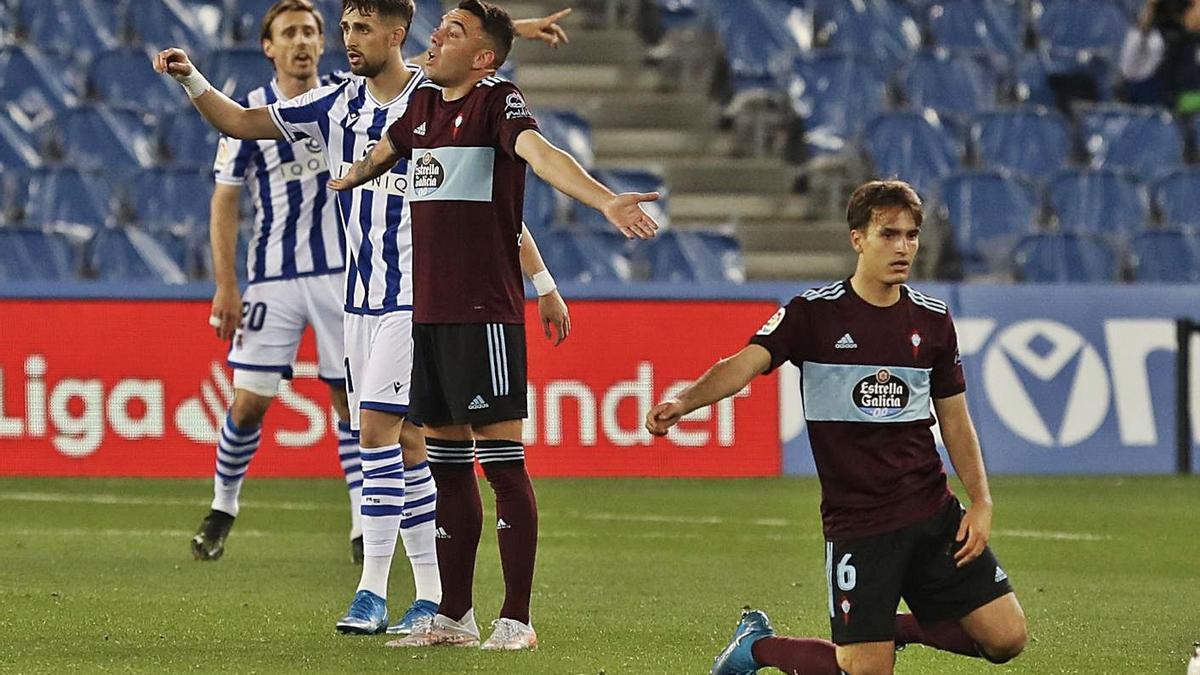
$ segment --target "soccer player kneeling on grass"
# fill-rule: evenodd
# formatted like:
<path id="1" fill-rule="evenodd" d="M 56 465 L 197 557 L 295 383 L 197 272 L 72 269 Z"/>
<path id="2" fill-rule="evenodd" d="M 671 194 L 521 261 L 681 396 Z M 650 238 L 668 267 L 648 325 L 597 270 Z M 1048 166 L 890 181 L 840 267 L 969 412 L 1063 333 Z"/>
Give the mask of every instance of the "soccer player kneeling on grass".
<path id="1" fill-rule="evenodd" d="M 647 414 L 646 427 L 661 437 L 686 414 L 741 391 L 752 379 L 789 361 L 801 369 L 804 410 L 821 485 L 831 641 L 776 636 L 763 611 L 745 611 L 728 647 L 715 659 L 713 675 L 752 673 L 765 666 L 807 675 L 892 673 L 896 645 L 918 644 L 1001 663 L 1018 656 L 1027 641 L 1025 617 L 1007 577 L 988 545 L 992 516 L 992 502 L 978 441 L 965 401 L 965 385 L 954 326 L 945 303 L 905 286 L 918 247 L 923 211 L 919 197 L 908 184 L 896 180 L 868 182 L 854 192 L 848 206 L 851 245 L 858 254 L 857 268 L 850 279 L 805 292 L 780 309 L 736 355 L 722 360 L 676 398 L 659 403 Z M 931 429 L 936 415 L 950 457 L 972 503 L 965 510 L 950 491 Z M 902 597 L 913 613 L 895 614 Z"/>

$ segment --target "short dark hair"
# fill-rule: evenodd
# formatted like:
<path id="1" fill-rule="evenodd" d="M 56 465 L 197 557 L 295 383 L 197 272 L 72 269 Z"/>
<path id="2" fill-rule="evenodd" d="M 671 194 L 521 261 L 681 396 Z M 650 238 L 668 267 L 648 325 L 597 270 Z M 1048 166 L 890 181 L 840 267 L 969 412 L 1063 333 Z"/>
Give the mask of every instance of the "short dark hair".
<path id="1" fill-rule="evenodd" d="M 505 62 L 514 42 L 516 30 L 513 22 L 507 11 L 493 3 L 485 0 L 460 0 L 458 8 L 469 12 L 480 18 L 484 33 L 492 43 L 495 56 L 493 67 L 497 69 Z"/>
<path id="2" fill-rule="evenodd" d="M 267 11 L 262 20 L 260 31 L 260 40 L 272 39 L 272 23 L 282 13 L 293 11 L 306 11 L 313 15 L 317 24 L 318 31 L 323 35 L 324 29 L 323 17 L 309 0 L 277 0 Z"/>
<path id="3" fill-rule="evenodd" d="M 367 16 L 377 13 L 381 16 L 400 19 L 403 23 L 407 34 L 410 29 L 415 10 L 414 0 L 343 0 L 343 14 L 347 11 L 352 9 L 362 16 Z"/>
<path id="4" fill-rule="evenodd" d="M 902 180 L 873 180 L 857 188 L 850 198 L 847 209 L 847 219 L 850 229 L 865 232 L 870 223 L 876 209 L 885 209 L 899 207 L 908 209 L 918 227 L 922 224 L 924 212 L 920 197 L 911 185 Z"/>

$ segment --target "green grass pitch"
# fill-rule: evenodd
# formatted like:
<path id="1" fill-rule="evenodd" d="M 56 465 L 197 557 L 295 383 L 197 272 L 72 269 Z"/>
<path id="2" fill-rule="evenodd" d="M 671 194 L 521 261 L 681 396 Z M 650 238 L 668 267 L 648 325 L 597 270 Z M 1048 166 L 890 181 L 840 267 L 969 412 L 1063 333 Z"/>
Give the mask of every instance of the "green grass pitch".
<path id="1" fill-rule="evenodd" d="M 411 652 L 384 648 L 385 639 L 337 636 L 332 627 L 352 595 L 360 571 L 349 562 L 344 486 L 338 481 L 251 480 L 225 558 L 215 563 L 193 562 L 186 543 L 208 506 L 208 480 L 0 479 L 0 672 L 365 672 L 550 674 L 703 673 L 726 643 L 743 605 L 764 608 L 782 634 L 826 636 L 828 630 L 816 480 L 540 480 L 541 538 L 533 617 L 543 647 L 534 653 L 496 654 L 445 648 Z M 1022 658 L 1000 667 L 915 646 L 898 655 L 897 673 L 1183 674 L 1190 643 L 1200 636 L 1200 480 L 1148 476 L 1144 478 L 995 478 L 996 510 L 993 543 L 1028 613 L 1032 640 Z M 501 603 L 501 584 L 494 532 L 485 527 L 476 583 L 476 610 L 484 631 Z M 392 569 L 392 611 L 403 610 L 411 599 L 410 572 L 402 554 Z"/>

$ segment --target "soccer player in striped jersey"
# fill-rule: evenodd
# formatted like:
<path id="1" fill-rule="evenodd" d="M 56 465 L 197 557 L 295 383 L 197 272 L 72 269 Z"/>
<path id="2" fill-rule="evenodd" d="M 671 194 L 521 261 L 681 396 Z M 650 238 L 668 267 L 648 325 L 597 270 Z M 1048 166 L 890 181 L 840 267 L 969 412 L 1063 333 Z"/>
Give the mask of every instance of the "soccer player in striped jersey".
<path id="1" fill-rule="evenodd" d="M 432 526 L 437 493 L 426 459 L 423 433 L 407 419 L 412 361 L 412 313 L 411 236 L 405 198 L 408 166 L 402 165 L 370 184 L 338 195 L 339 210 L 349 243 L 344 302 L 347 387 L 352 426 L 359 429 L 363 478 L 362 521 L 365 554 L 362 577 L 349 611 L 337 624 L 339 631 L 360 634 L 379 633 L 387 628 L 386 589 L 398 528 L 414 572 L 416 600 L 396 627 L 400 633 L 432 620 L 442 596 Z M 413 0 L 343 0 L 342 30 L 352 77 L 336 85 L 321 87 L 288 102 L 250 108 L 239 105 L 211 87 L 180 48 L 161 51 L 154 59 L 154 68 L 179 80 L 202 115 L 221 132 L 240 139 L 298 140 L 307 137 L 320 143 L 333 173 L 338 173 L 377 144 L 387 126 L 405 111 L 409 96 L 423 80 L 419 67 L 404 64 L 400 53 L 414 13 Z M 555 22 L 563 13 L 521 23 L 522 35 L 555 45 L 566 38 Z M 566 324 L 565 308 L 556 294 L 538 307 L 552 314 L 561 334 Z"/>
<path id="2" fill-rule="evenodd" d="M 233 368 L 234 398 L 220 433 L 211 509 L 190 544 L 197 560 L 218 560 L 224 552 L 226 539 L 239 510 L 239 495 L 245 474 L 258 446 L 263 418 L 284 378 L 290 378 L 297 349 L 306 326 L 312 326 L 318 340 L 319 377 L 329 385 L 332 403 L 337 415 L 339 457 L 347 482 L 351 512 L 351 558 L 356 562 L 363 561 L 359 506 L 362 481 L 357 441 L 352 435 L 343 372 L 342 312 L 340 302 L 341 279 L 345 266 L 345 242 L 334 202 L 325 188 L 329 174 L 324 156 L 315 142 L 245 141 L 222 137 L 213 170 L 216 184 L 211 202 L 210 232 L 216 288 L 210 321 L 221 340 L 233 340 L 227 363 Z M 308 0 L 279 0 L 263 15 L 260 38 L 265 57 L 272 62 L 276 75 L 269 83 L 250 92 L 242 102 L 255 106 L 294 98 L 319 85 L 317 67 L 323 48 L 323 19 Z M 239 200 L 244 185 L 251 193 L 255 216 L 246 266 L 249 285 L 244 295 L 239 290 L 234 260 L 239 226 Z"/>
<path id="3" fill-rule="evenodd" d="M 405 114 L 389 127 L 386 139 L 329 186 L 343 191 L 376 181 L 412 160 L 411 203 L 416 283 L 413 389 L 414 414 L 425 423 L 430 459 L 440 492 L 437 508 L 438 548 L 444 591 L 442 607 L 429 628 L 387 645 L 416 648 L 440 644 L 496 650 L 533 649 L 538 644 L 529 613 L 538 534 L 536 499 L 526 467 L 522 433 L 527 403 L 524 297 L 519 263 L 524 245 L 521 220 L 527 166 L 559 190 L 600 211 L 627 236 L 652 236 L 658 225 L 639 206 L 659 195 L 630 193 L 616 195 L 592 178 L 571 156 L 545 141 L 517 86 L 494 76 L 512 48 L 515 27 L 505 10 L 482 0 L 464 0 L 444 16 L 433 37 L 424 70 L 429 79 L 418 87 Z M 473 468 L 477 458 L 495 495 L 497 532 L 506 596 L 492 635 L 482 645 L 473 609 L 474 564 L 483 521 L 481 497 Z"/>
<path id="4" fill-rule="evenodd" d="M 892 674 L 897 645 L 920 644 L 1001 664 L 1021 654 L 1027 639 L 1025 616 L 1006 574 L 988 545 L 992 518 L 992 501 L 978 439 L 969 414 L 955 328 L 945 303 L 906 286 L 917 248 L 924 209 L 916 192 L 903 181 L 866 182 L 851 195 L 847 211 L 851 245 L 859 257 L 851 278 L 802 293 L 775 313 L 740 352 L 719 362 L 675 398 L 657 404 L 647 413 L 646 428 L 661 437 L 687 414 L 743 390 L 752 379 L 789 361 L 801 369 L 804 412 L 821 486 L 828 610 L 833 641 L 776 636 L 764 612 L 746 611 L 727 648 L 716 658 L 711 675 L 746 675 L 767 667 L 805 675 Z M 931 429 L 938 422 L 947 452 L 971 500 L 965 509 L 951 492 Z M 896 614 L 902 597 L 912 612 Z"/>

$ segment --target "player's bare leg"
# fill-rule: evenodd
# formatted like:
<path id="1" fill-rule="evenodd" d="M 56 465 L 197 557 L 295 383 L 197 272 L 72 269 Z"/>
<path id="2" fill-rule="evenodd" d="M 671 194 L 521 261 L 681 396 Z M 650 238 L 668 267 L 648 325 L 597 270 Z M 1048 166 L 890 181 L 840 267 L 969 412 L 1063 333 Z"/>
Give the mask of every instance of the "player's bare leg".
<path id="1" fill-rule="evenodd" d="M 891 675 L 894 667 L 895 653 L 895 644 L 891 641 L 881 641 L 837 646 L 836 653 L 838 667 L 843 671 L 857 675 Z"/>
<path id="2" fill-rule="evenodd" d="M 1016 657 L 1023 651 L 1028 638 L 1026 617 L 1014 593 L 1008 593 L 973 611 L 961 620 L 961 625 L 976 643 L 982 652 L 983 657 L 994 663 L 1004 663 Z"/>
<path id="3" fill-rule="evenodd" d="M 214 498 L 210 509 L 191 541 L 191 549 L 195 560 L 216 561 L 223 555 L 226 541 L 239 510 L 240 489 L 251 459 L 258 448 L 262 421 L 273 397 L 238 388 L 234 391 L 234 400 L 220 429 L 214 484 Z"/>

